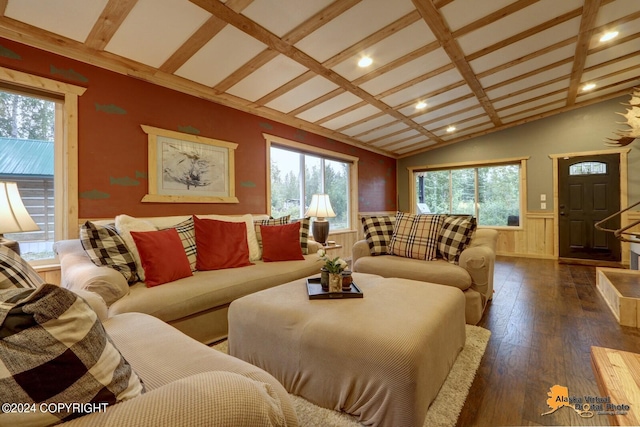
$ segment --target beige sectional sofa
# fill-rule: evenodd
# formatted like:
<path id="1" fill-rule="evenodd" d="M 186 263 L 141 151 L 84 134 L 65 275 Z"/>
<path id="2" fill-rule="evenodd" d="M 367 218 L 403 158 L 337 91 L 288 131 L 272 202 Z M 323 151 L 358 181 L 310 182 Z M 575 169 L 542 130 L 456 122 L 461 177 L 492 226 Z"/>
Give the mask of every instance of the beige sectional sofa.
<path id="1" fill-rule="evenodd" d="M 352 268 L 354 272 L 369 273 L 387 277 L 396 277 L 457 287 L 463 291 L 466 300 L 465 315 L 467 324 L 477 324 L 482 317 L 487 301 L 493 298 L 493 278 L 495 259 L 495 251 L 498 234 L 496 230 L 488 229 L 478 229 L 469 245 L 461 254 L 458 265 L 440 259 L 427 261 L 392 255 L 383 255 L 371 256 L 369 246 L 366 240 L 357 241 L 352 250 Z"/>
<path id="2" fill-rule="evenodd" d="M 321 264 L 316 253 L 320 245 L 309 239 L 308 255 L 304 255 L 304 260 L 292 261 L 264 262 L 260 259 L 245 267 L 195 272 L 191 276 L 153 287 L 147 287 L 143 281 L 129 285 L 122 274 L 112 268 L 95 265 L 86 253 L 79 239 L 56 241 L 55 248 L 60 260 L 62 277 L 60 285 L 72 290 L 83 289 L 100 294 L 108 305 L 109 316 L 130 312 L 141 312 L 157 317 L 203 343 L 211 343 L 226 337 L 228 328 L 227 313 L 229 304 L 236 299 L 248 294 L 319 273 Z M 143 218 L 160 227 L 178 223 L 190 217 L 186 216 Z M 269 218 L 261 215 L 253 218 L 262 219 Z M 110 221 L 95 221 L 105 223 Z"/>

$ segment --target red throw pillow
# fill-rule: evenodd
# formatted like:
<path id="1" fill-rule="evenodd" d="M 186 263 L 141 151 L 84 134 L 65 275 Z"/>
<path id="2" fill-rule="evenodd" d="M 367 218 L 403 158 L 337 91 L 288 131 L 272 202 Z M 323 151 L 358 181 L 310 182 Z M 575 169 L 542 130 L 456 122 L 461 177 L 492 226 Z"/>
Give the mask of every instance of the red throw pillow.
<path id="1" fill-rule="evenodd" d="M 196 267 L 199 271 L 241 267 L 254 264 L 250 262 L 246 222 L 229 222 L 210 219 L 200 219 L 194 215 L 195 237 L 197 250 Z"/>
<path id="2" fill-rule="evenodd" d="M 138 232 L 131 231 L 131 235 L 137 247 L 145 274 L 145 283 L 148 288 L 183 278 L 191 276 L 192 274 L 188 258 L 180 238 L 176 230 L 172 228 L 158 231 Z"/>
<path id="3" fill-rule="evenodd" d="M 300 222 L 283 225 L 266 226 L 260 225 L 262 238 L 263 252 L 263 261 L 267 262 L 295 260 L 304 260 L 300 243 Z"/>

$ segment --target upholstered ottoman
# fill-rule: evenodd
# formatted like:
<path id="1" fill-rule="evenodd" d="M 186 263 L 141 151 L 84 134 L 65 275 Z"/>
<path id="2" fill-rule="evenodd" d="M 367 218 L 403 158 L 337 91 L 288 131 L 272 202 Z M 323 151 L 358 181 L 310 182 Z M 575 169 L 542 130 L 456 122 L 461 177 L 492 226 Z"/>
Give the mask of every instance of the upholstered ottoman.
<path id="1" fill-rule="evenodd" d="M 459 288 L 404 279 L 384 278 L 375 275 L 353 273 L 354 281 L 364 293 L 364 298 L 317 300 L 308 300 L 305 278 L 243 297 L 231 303 L 229 310 L 229 353 L 266 370 L 278 379 L 289 392 L 300 396 L 317 405 L 355 415 L 363 424 L 387 426 L 422 426 L 429 406 L 438 393 L 465 341 L 465 298 Z"/>

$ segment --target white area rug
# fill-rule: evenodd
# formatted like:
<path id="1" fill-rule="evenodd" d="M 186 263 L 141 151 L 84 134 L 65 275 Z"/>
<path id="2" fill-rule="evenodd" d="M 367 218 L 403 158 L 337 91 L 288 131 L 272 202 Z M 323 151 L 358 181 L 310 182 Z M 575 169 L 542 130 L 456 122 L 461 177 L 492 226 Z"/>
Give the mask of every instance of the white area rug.
<path id="1" fill-rule="evenodd" d="M 426 427 L 445 427 L 454 426 L 461 411 L 485 350 L 491 334 L 489 330 L 476 326 L 466 325 L 466 341 L 464 349 L 460 353 L 438 395 L 428 410 L 424 425 Z M 361 426 L 354 417 L 347 414 L 319 407 L 298 396 L 290 395 L 294 404 L 301 426 L 346 427 Z M 226 354 L 228 350 L 227 341 L 224 341 L 211 347 Z"/>

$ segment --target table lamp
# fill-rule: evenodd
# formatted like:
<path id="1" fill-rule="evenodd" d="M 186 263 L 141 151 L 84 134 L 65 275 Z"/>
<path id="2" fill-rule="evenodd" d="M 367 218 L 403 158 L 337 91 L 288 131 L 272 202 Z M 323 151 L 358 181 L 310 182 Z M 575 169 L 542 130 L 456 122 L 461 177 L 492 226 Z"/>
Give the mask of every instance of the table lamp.
<path id="1" fill-rule="evenodd" d="M 20 254 L 19 242 L 4 238 L 3 234 L 8 233 L 34 231 L 40 230 L 27 211 L 23 203 L 16 182 L 0 182 L 0 244 L 8 247 L 18 254 Z"/>
<path id="2" fill-rule="evenodd" d="M 314 194 L 312 197 L 311 203 L 304 217 L 316 217 L 313 223 L 312 230 L 313 237 L 315 241 L 325 246 L 326 242 L 329 233 L 329 223 L 326 218 L 331 217 L 335 217 L 336 215 L 332 208 L 328 194 Z"/>

